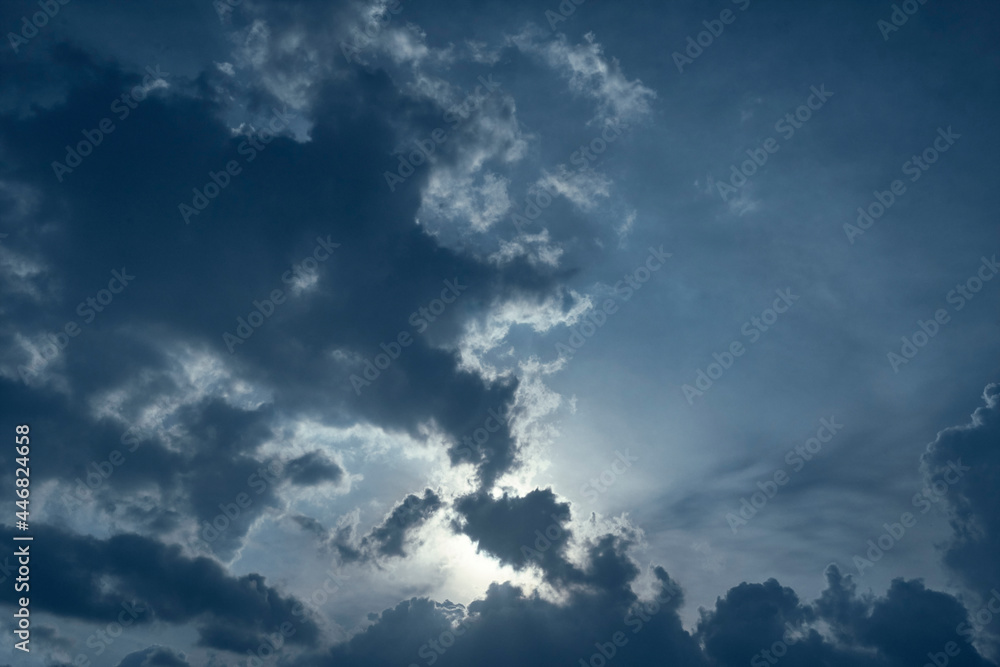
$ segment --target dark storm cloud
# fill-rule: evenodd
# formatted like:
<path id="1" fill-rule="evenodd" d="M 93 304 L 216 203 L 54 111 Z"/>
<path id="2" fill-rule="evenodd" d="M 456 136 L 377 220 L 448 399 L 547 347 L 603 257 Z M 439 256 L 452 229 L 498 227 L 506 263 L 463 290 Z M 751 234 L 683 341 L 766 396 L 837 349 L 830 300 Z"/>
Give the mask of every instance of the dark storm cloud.
<path id="1" fill-rule="evenodd" d="M 475 542 L 478 550 L 495 557 L 503 564 L 521 570 L 534 565 L 541 569 L 546 579 L 557 586 L 585 585 L 625 599 L 633 596 L 628 586 L 640 572 L 626 553 L 636 540 L 631 530 L 618 535 L 608 533 L 589 540 L 585 543 L 586 561 L 582 567 L 572 563 L 567 556 L 567 549 L 572 537 L 570 503 L 557 501 L 552 489 L 537 489 L 522 497 L 504 495 L 496 500 L 481 492 L 457 499 L 454 508 L 461 518 L 454 526 L 455 530 L 466 535 Z"/>
<path id="2" fill-rule="evenodd" d="M 452 464 L 471 463 L 477 467 L 477 475 L 482 491 L 489 491 L 502 474 L 516 467 L 517 449 L 510 430 L 509 402 L 498 404 L 504 407 L 509 416 L 503 417 L 492 407 L 476 415 L 476 423 L 469 425 L 465 433 L 447 451 Z M 509 401 L 510 397 L 497 396 L 500 400 Z M 480 432 L 486 434 L 485 440 L 479 437 Z M 510 386 L 512 396 L 514 387 Z M 497 425 L 491 428 L 490 424 Z"/>
<path id="3" fill-rule="evenodd" d="M 957 573 L 969 589 L 981 595 L 994 588 L 1000 587 L 1000 526 L 1000 495 L 997 491 L 1000 472 L 1000 385 L 990 384 L 984 391 L 985 406 L 976 409 L 969 424 L 949 428 L 939 433 L 922 458 L 927 490 L 921 494 L 921 504 L 945 502 L 954 534 L 945 552 L 945 563 Z M 957 480 L 956 464 L 966 469 Z"/>
<path id="4" fill-rule="evenodd" d="M 807 618 L 808 610 L 800 606 L 798 596 L 789 588 L 781 586 L 772 578 L 763 584 L 744 583 L 729 590 L 725 597 L 718 600 L 713 611 L 704 614 L 699 627 L 699 633 L 705 644 L 707 654 L 722 664 L 744 664 L 763 646 L 768 644 L 771 637 L 780 638 L 785 632 L 785 623 L 792 623 L 797 627 Z"/>
<path id="5" fill-rule="evenodd" d="M 190 667 L 189 662 L 180 654 L 167 647 L 159 646 L 152 646 L 146 649 L 129 654 L 116 667 Z"/>
<path id="6" fill-rule="evenodd" d="M 921 581 L 894 580 L 885 597 L 858 596 L 852 578 L 831 567 L 827 572 L 827 587 L 813 604 L 802 603 L 795 592 L 772 579 L 762 584 L 742 583 L 718 600 L 714 610 L 703 612 L 698 627 L 698 635 L 712 664 L 726 667 L 750 664 L 757 667 L 779 663 L 791 667 L 825 664 L 863 667 L 901 667 L 924 664 L 930 661 L 928 654 L 941 654 L 952 665 L 984 666 L 995 664 L 986 660 L 956 630 L 967 617 L 965 607 L 951 595 L 926 589 Z M 833 642 L 821 632 L 825 624 L 833 636 Z"/>
<path id="7" fill-rule="evenodd" d="M 551 489 L 537 489 L 522 497 L 513 497 L 506 494 L 496 500 L 483 493 L 473 494 L 457 500 L 454 507 L 463 520 L 454 528 L 470 537 L 477 544 L 477 549 L 496 557 L 502 564 L 510 565 L 519 570 L 534 565 L 540 567 L 548 578 L 558 580 L 579 580 L 583 574 L 566 559 L 566 547 L 572 535 L 567 526 L 571 518 L 569 503 L 559 503 Z"/>
<path id="8" fill-rule="evenodd" d="M 284 463 L 283 474 L 294 484 L 304 486 L 316 485 L 325 482 L 337 482 L 343 477 L 343 469 L 319 451 L 313 451 Z"/>
<path id="9" fill-rule="evenodd" d="M 104 488 L 113 486 L 126 491 L 150 482 L 167 489 L 172 485 L 177 470 L 183 467 L 184 457 L 163 447 L 157 439 L 136 437 L 120 424 L 109 419 L 95 419 L 85 404 L 80 404 L 57 392 L 39 391 L 25 391 L 23 385 L 0 378 L 0 394 L 4 397 L 2 412 L 12 415 L 36 413 L 32 427 L 51 434 L 51 455 L 34 462 L 40 473 L 48 477 L 65 479 L 63 491 L 81 501 L 100 494 Z M 100 469 L 114 450 L 128 457 L 125 464 L 130 468 L 127 475 L 117 475 L 117 468 L 107 478 L 91 464 L 95 461 Z M 88 486 L 88 475 L 92 484 Z"/>
<path id="10" fill-rule="evenodd" d="M 373 547 L 379 555 L 405 557 L 404 541 L 408 533 L 423 524 L 443 506 L 439 496 L 430 489 L 425 489 L 423 497 L 412 494 L 408 495 L 401 504 L 396 506 L 383 523 L 374 529 L 363 541 L 362 545 Z"/>
<path id="11" fill-rule="evenodd" d="M 44 309 L 23 293 L 14 294 L 6 308 L 17 325 L 0 331 L 6 350 L 18 350 L 13 338 L 18 332 L 33 340 L 76 319 L 76 304 L 105 285 L 108 271 L 124 267 L 137 277 L 50 365 L 64 376 L 73 395 L 86 396 L 116 387 L 143 371 L 165 373 L 164 344 L 182 342 L 224 354 L 223 336 L 276 288 L 288 289 L 281 276 L 321 237 L 342 244 L 335 255 L 319 267 L 317 288 L 289 299 L 229 358 L 238 374 L 275 389 L 275 413 L 305 413 L 336 421 L 352 416 L 415 434 L 420 423 L 432 418 L 455 442 L 481 424 L 489 409 L 512 402 L 514 382 L 489 386 L 472 373 L 458 370 L 455 354 L 431 346 L 421 335 L 359 396 L 347 378 L 363 370 L 362 362 L 334 360 L 333 351 L 350 351 L 360 359 L 372 358 L 402 331 L 412 331 L 409 316 L 439 294 L 444 280 L 458 280 L 469 288 L 433 326 L 436 334 L 457 335 L 463 318 L 499 298 L 522 293 L 546 293 L 558 278 L 517 262 L 495 269 L 440 247 L 413 222 L 422 177 L 414 177 L 392 197 L 385 197 L 380 175 L 395 133 L 385 114 L 421 105 L 399 92 L 384 73 L 353 70 L 347 80 L 318 86 L 313 97 L 311 142 L 299 145 L 287 137 L 273 139 L 190 225 L 185 225 L 176 210 L 230 160 L 241 159 L 238 148 L 245 137 L 236 137 L 217 119 L 222 109 L 206 94 L 212 85 L 171 74 L 169 90 L 156 90 L 60 184 L 50 167 L 108 112 L 108 103 L 142 78 L 78 52 L 73 64 L 83 83 L 71 87 L 63 103 L 24 118 L 8 115 L 0 118 L 0 136 L 7 150 L 7 179 L 38 194 L 33 219 L 59 219 L 60 235 L 43 235 L 27 224 L 12 229 L 7 244 L 36 259 L 46 268 L 33 279 L 46 301 Z M 484 486 L 517 463 L 515 445 L 505 424 L 476 462 Z M 273 99 L 261 102 L 262 112 L 283 108 Z M 35 400 L 48 400 L 39 386 Z M 27 363 L 15 354 L 7 363 Z"/>
<path id="12" fill-rule="evenodd" d="M 303 515 L 295 515 L 290 518 L 297 523 L 304 531 L 312 533 L 319 539 L 324 540 L 328 537 L 328 532 L 319 521 L 314 518 Z"/>
<path id="13" fill-rule="evenodd" d="M 981 658 L 972 646 L 966 644 L 967 638 L 956 635 L 956 629 L 968 619 L 968 613 L 961 603 L 952 595 L 926 589 L 921 581 L 906 581 L 897 578 L 892 583 L 886 595 L 876 601 L 864 626 L 858 633 L 858 639 L 862 643 L 877 647 L 887 657 L 899 664 L 916 664 L 927 659 L 928 652 L 938 653 L 950 642 L 960 643 L 963 652 L 951 662 L 960 665 L 985 665 L 989 663 Z M 920 641 L 913 641 L 915 635 Z"/>
<path id="14" fill-rule="evenodd" d="M 214 552 L 224 557 L 231 555 L 239 546 L 253 522 L 265 509 L 279 505 L 275 488 L 281 481 L 280 467 L 273 461 L 266 463 L 251 454 L 273 434 L 266 424 L 270 410 L 247 411 L 235 409 L 219 400 L 209 400 L 203 404 L 182 409 L 179 416 L 185 432 L 182 443 L 192 454 L 183 477 L 190 505 L 198 521 L 200 537 L 209 541 Z M 208 525 L 215 526 L 217 534 L 208 530 Z M 222 522 L 220 515 L 229 520 Z"/>
<path id="15" fill-rule="evenodd" d="M 303 531 L 313 534 L 321 546 L 321 553 L 334 552 L 341 563 L 353 563 L 370 559 L 372 553 L 363 550 L 356 533 L 355 526 L 349 523 L 332 530 L 327 528 L 315 518 L 303 515 L 293 515 L 292 519 Z"/>
<path id="16" fill-rule="evenodd" d="M 55 393 L 27 394 L 0 380 L 3 390 L 11 393 L 6 409 L 19 410 L 22 415 L 42 407 L 48 407 L 31 426 L 51 436 L 50 454 L 34 463 L 37 473 L 69 480 L 58 499 L 71 511 L 94 502 L 108 513 L 120 511 L 152 534 L 165 534 L 176 528 L 186 516 L 194 515 L 202 538 L 206 540 L 205 525 L 226 514 L 225 529 L 207 537 L 214 552 L 225 557 L 234 553 L 256 516 L 278 504 L 275 488 L 282 478 L 268 471 L 273 461 L 255 458 L 254 451 L 273 434 L 268 426 L 269 410 L 242 411 L 213 398 L 183 407 L 173 416 L 176 439 L 167 443 L 158 434 L 144 437 L 107 419 L 96 420 L 60 395 Z M 164 500 L 152 509 L 134 504 L 136 492 L 158 490 Z M 236 502 L 242 493 L 252 500 L 249 505 Z"/>
<path id="17" fill-rule="evenodd" d="M 375 562 L 382 557 L 407 557 L 406 542 L 408 536 L 444 507 L 444 503 L 437 493 L 428 488 L 421 497 L 411 493 L 387 515 L 382 523 L 372 528 L 366 536 L 359 538 L 356 533 L 356 527 L 352 524 L 343 525 L 332 532 L 314 518 L 297 514 L 291 518 L 305 531 L 314 534 L 324 548 L 334 551 L 342 563 L 351 563 L 360 561 Z"/>
<path id="18" fill-rule="evenodd" d="M 565 607 L 526 597 L 511 585 L 493 585 L 485 599 L 470 604 L 466 613 L 454 613 L 448 606 L 415 598 L 382 613 L 377 623 L 324 658 L 305 660 L 300 664 L 324 664 L 323 659 L 347 665 L 430 662 L 446 665 L 497 664 L 547 665 L 579 656 L 586 660 L 603 648 L 634 664 L 656 664 L 673 657 L 673 664 L 722 666 L 784 664 L 792 666 L 822 664 L 897 667 L 928 662 L 928 653 L 937 655 L 959 647 L 949 664 L 976 666 L 991 665 L 955 633 L 956 625 L 966 619 L 966 612 L 954 597 L 926 589 L 920 582 L 896 580 L 885 597 L 858 599 L 852 583 L 831 569 L 828 588 L 814 605 L 802 604 L 794 592 L 772 580 L 762 584 L 740 584 L 719 600 L 715 609 L 704 613 L 697 636 L 705 645 L 705 657 L 679 626 L 674 604 L 665 611 L 648 609 L 644 623 L 629 595 L 609 594 L 607 589 L 575 594 Z M 838 634 L 838 644 L 830 643 L 812 626 L 823 620 Z M 657 570 L 661 593 L 674 587 L 662 570 Z M 608 642 L 620 629 L 626 642 L 617 648 Z"/>
<path id="19" fill-rule="evenodd" d="M 176 438 L 167 443 L 160 435 L 145 435 L 105 418 L 96 419 L 82 406 L 55 392 L 25 392 L 6 380 L 0 380 L 0 392 L 6 399 L 3 409 L 19 415 L 37 414 L 31 428 L 50 434 L 49 455 L 32 462 L 37 474 L 66 481 L 55 500 L 71 511 L 94 504 L 108 513 L 120 513 L 151 534 L 166 534 L 178 527 L 186 516 L 194 516 L 200 529 L 230 508 L 226 528 L 210 541 L 212 549 L 219 555 L 230 555 L 238 547 L 254 519 L 269 507 L 278 506 L 274 488 L 281 478 L 266 472 L 271 461 L 256 458 L 254 450 L 272 435 L 267 423 L 270 413 L 265 409 L 250 411 L 237 409 L 213 398 L 181 408 L 172 419 Z M 163 500 L 152 509 L 135 502 L 137 494 L 158 491 Z M 246 494 L 253 503 L 230 510 L 240 494 Z"/>
<path id="20" fill-rule="evenodd" d="M 212 96 L 214 73 L 195 83 L 170 75 L 170 91 L 156 90 L 60 184 L 49 165 L 108 112 L 108 104 L 142 77 L 61 46 L 65 66 L 77 74 L 63 79 L 69 89 L 64 102 L 25 118 L 9 115 L 0 119 L 0 130 L 12 165 L 6 177 L 40 194 L 33 219 L 62 219 L 62 237 L 42 236 L 27 221 L 4 240 L 46 267 L 32 282 L 47 302 L 43 308 L 23 293 L 13 293 L 5 305 L 17 326 L 0 327 L 8 365 L 26 364 L 13 339 L 19 333 L 33 339 L 77 319 L 76 304 L 105 284 L 108 269 L 123 266 L 138 278 L 47 366 L 65 376 L 73 402 L 32 378 L 32 391 L 2 379 L 5 409 L 42 415 L 38 425 L 57 435 L 46 473 L 75 483 L 120 446 L 120 426 L 88 414 L 86 398 L 117 389 L 141 375 L 148 383 L 127 395 L 122 409 L 135 415 L 156 397 L 182 392 L 167 375 L 174 366 L 164 347 L 181 341 L 222 353 L 221 335 L 282 282 L 282 275 L 320 235 L 344 243 L 343 251 L 320 267 L 320 288 L 286 304 L 230 358 L 244 376 L 276 389 L 272 414 L 301 411 L 330 421 L 352 416 L 416 434 L 418 424 L 431 418 L 457 441 L 480 425 L 490 408 L 512 402 L 514 383 L 486 387 L 476 375 L 458 370 L 456 355 L 429 346 L 421 337 L 358 397 L 347 380 L 357 367 L 329 360 L 331 351 L 347 349 L 368 358 L 409 326 L 409 315 L 439 293 L 442 280 L 455 278 L 470 286 L 462 301 L 433 326 L 455 332 L 462 309 L 475 311 L 504 293 L 546 291 L 555 280 L 520 265 L 499 272 L 439 248 L 412 223 L 418 180 L 388 199 L 378 181 L 382 157 L 390 151 L 382 109 L 409 105 L 383 74 L 355 73 L 351 82 L 318 90 L 312 143 L 299 145 L 286 138 L 275 139 L 191 226 L 181 224 L 176 205 L 237 153 L 238 139 L 212 115 L 220 111 Z M 186 458 L 149 435 L 127 459 L 127 474 L 112 475 L 94 494 L 159 533 L 178 526 L 173 508 L 135 509 L 124 495 L 151 483 L 191 504 L 200 526 L 216 518 L 245 488 L 262 463 L 250 453 L 267 433 L 265 414 L 241 422 L 239 411 L 217 405 L 183 410 L 172 419 L 195 440 Z M 486 486 L 515 464 L 515 445 L 505 424 L 475 461 Z M 270 486 L 211 545 L 223 557 L 235 552 L 254 518 L 275 500 Z M 332 466 L 292 462 L 292 482 L 336 476 Z M 353 106 L 344 102 L 346 89 L 363 92 Z M 263 190 L 282 194 L 249 207 Z M 351 156 L 335 166 L 328 155 Z"/>
<path id="21" fill-rule="evenodd" d="M 260 574 L 230 577 L 216 561 L 201 557 L 193 559 L 183 556 L 179 548 L 133 534 L 118 535 L 105 540 L 73 534 L 49 526 L 35 525 L 31 527 L 37 543 L 48 547 L 32 552 L 32 566 L 46 575 L 32 580 L 32 608 L 71 618 L 108 623 L 118 618 L 124 605 L 137 611 L 135 621 L 143 625 L 155 620 L 173 624 L 192 622 L 198 627 L 201 645 L 240 652 L 258 646 L 262 637 L 286 621 L 292 623 L 297 630 L 288 642 L 309 646 L 318 641 L 319 629 L 310 618 L 293 612 L 297 601 L 268 585 Z"/>
<path id="22" fill-rule="evenodd" d="M 344 563 L 350 563 L 360 561 L 365 558 L 367 554 L 363 553 L 361 549 L 357 547 L 352 526 L 347 526 L 339 527 L 329 540 L 329 545 Z"/>
<path id="23" fill-rule="evenodd" d="M 602 650 L 627 664 L 678 664 L 694 667 L 707 664 L 693 638 L 683 630 L 676 611 L 681 599 L 678 586 L 658 567 L 654 597 L 644 602 L 609 578 L 609 587 L 588 587 L 574 590 L 565 604 L 553 604 L 508 583 L 491 585 L 485 597 L 469 604 L 467 610 L 453 604 L 413 598 L 381 613 L 371 627 L 325 654 L 302 658 L 296 666 L 336 664 L 345 666 L 435 664 L 445 667 L 475 664 L 486 667 L 516 664 L 528 667 L 558 664 L 578 664 L 578 660 L 589 661 Z M 627 562 L 628 558 L 620 549 L 612 548 L 602 558 Z M 630 582 L 639 571 L 632 566 L 610 568 L 630 572 Z"/>

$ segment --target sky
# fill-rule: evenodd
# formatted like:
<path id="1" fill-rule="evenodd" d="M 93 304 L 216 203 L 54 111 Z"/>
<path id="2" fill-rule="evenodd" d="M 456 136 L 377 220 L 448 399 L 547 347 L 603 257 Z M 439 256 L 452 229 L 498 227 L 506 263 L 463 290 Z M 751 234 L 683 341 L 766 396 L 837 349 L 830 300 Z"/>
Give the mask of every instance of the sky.
<path id="1" fill-rule="evenodd" d="M 604 665 L 935 667 L 1000 666 L 1000 255 L 997 123 L 1000 10 L 987 0 L 811 3 L 753 0 L 707 2 L 232 0 L 120 3 L 103 0 L 11 0 L 0 9 L 0 425 L 13 441 L 0 463 L 10 514 L 2 519 L 0 665 L 147 667 Z"/>

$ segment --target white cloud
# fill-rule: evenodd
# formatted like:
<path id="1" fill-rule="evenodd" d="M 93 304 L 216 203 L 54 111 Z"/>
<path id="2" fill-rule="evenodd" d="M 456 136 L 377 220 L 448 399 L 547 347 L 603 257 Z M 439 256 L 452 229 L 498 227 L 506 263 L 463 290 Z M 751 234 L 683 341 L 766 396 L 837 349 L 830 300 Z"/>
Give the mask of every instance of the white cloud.
<path id="1" fill-rule="evenodd" d="M 485 42 L 473 40 L 467 40 L 465 44 L 470 58 L 474 62 L 490 65 L 495 65 L 500 59 L 501 49 L 490 49 Z"/>
<path id="2" fill-rule="evenodd" d="M 519 467 L 501 477 L 500 483 L 507 488 L 512 488 L 522 496 L 537 488 L 539 476 L 552 465 L 549 448 L 560 432 L 550 417 L 563 406 L 571 408 L 563 396 L 546 385 L 544 379 L 562 370 L 568 362 L 566 358 L 561 357 L 545 364 L 535 356 L 518 363 L 518 383 L 513 410 L 517 416 L 511 423 L 511 434 L 519 444 Z"/>
<path id="3" fill-rule="evenodd" d="M 413 27 L 405 28 L 389 28 L 376 40 L 375 45 L 390 56 L 397 63 L 418 63 L 431 55 L 431 51 L 424 42 L 425 36 L 424 32 Z"/>
<path id="4" fill-rule="evenodd" d="M 499 168 L 520 161 L 527 152 L 527 139 L 521 131 L 512 97 L 496 93 L 460 124 L 449 130 L 447 141 L 451 152 L 446 161 L 437 154 L 430 157 L 430 173 L 417 219 L 430 233 L 440 237 L 438 242 L 447 243 L 457 237 L 462 238 L 467 230 L 477 233 L 486 232 L 511 209 L 512 203 L 508 192 L 509 179 L 491 170 L 481 173 L 490 160 Z"/>
<path id="5" fill-rule="evenodd" d="M 615 226 L 614 230 L 619 238 L 618 248 L 623 250 L 626 246 L 627 240 L 633 229 L 637 214 L 636 210 L 632 210 L 627 212 L 622 221 Z"/>
<path id="6" fill-rule="evenodd" d="M 321 76 L 320 55 L 315 48 L 310 46 L 303 31 L 297 27 L 284 30 L 275 34 L 266 20 L 256 19 L 244 30 L 235 32 L 231 38 L 237 44 L 232 56 L 238 68 L 250 70 L 257 76 L 256 81 L 282 102 L 297 110 L 305 108 L 308 103 L 310 89 Z"/>
<path id="7" fill-rule="evenodd" d="M 511 241 L 499 239 L 499 249 L 488 257 L 489 261 L 500 266 L 521 257 L 525 257 L 529 263 L 535 266 L 541 265 L 555 267 L 559 266 L 559 261 L 564 252 L 562 248 L 555 244 L 550 242 L 550 235 L 546 228 L 535 234 L 521 234 Z"/>
<path id="8" fill-rule="evenodd" d="M 650 100 L 656 99 L 656 93 L 638 80 L 628 80 L 622 71 L 619 62 L 613 58 L 609 60 L 604 56 L 602 46 L 596 42 L 593 32 L 586 35 L 587 44 L 570 45 L 562 33 L 555 39 L 550 39 L 537 29 L 528 29 L 511 38 L 512 43 L 525 52 L 539 56 L 551 67 L 568 78 L 570 89 L 577 94 L 597 100 L 599 120 L 605 121 L 615 118 L 629 123 L 638 120 L 650 114 Z"/>
<path id="9" fill-rule="evenodd" d="M 593 170 L 584 170 L 570 171 L 565 165 L 560 164 L 553 173 L 543 170 L 543 174 L 536 185 L 541 188 L 549 191 L 553 191 L 565 197 L 579 208 L 585 211 L 593 209 L 597 204 L 598 198 L 605 198 L 610 195 L 611 179 Z"/>
<path id="10" fill-rule="evenodd" d="M 487 357 L 504 344 L 512 327 L 519 325 L 529 326 L 536 333 L 545 333 L 557 325 L 572 326 L 592 305 L 591 299 L 572 290 L 567 294 L 561 290 L 540 302 L 517 298 L 495 304 L 483 318 L 469 321 L 459 345 L 459 355 L 462 368 L 476 372 L 488 380 L 493 380 L 512 371 L 512 367 L 501 371 L 488 361 Z M 570 299 L 572 304 L 567 309 L 566 304 Z"/>
<path id="11" fill-rule="evenodd" d="M 485 232 L 511 209 L 511 202 L 507 190 L 509 181 L 491 172 L 484 173 L 480 179 L 445 169 L 433 171 L 423 195 L 421 210 L 421 218 L 429 215 L 441 218 L 450 222 L 465 221 L 474 232 Z"/>

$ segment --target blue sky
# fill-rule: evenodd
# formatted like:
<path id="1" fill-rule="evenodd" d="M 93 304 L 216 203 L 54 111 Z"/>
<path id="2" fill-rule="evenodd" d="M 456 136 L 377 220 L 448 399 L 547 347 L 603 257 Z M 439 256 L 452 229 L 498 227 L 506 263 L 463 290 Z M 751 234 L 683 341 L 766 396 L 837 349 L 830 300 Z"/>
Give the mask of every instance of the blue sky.
<path id="1" fill-rule="evenodd" d="M 0 402 L 5 428 L 31 426 L 32 652 L 8 631 L 0 645 L 0 665 L 488 665 L 497 664 L 914 665 L 945 655 L 951 664 L 994 665 L 1000 657 L 990 603 L 996 586 L 1000 289 L 996 211 L 997 9 L 987 2 L 821 3 L 495 3 L 186 1 L 169 4 L 6 2 L 0 63 Z M 13 490 L 16 461 L 1 463 Z M 12 585 L 1 601 L 17 609 Z"/>

